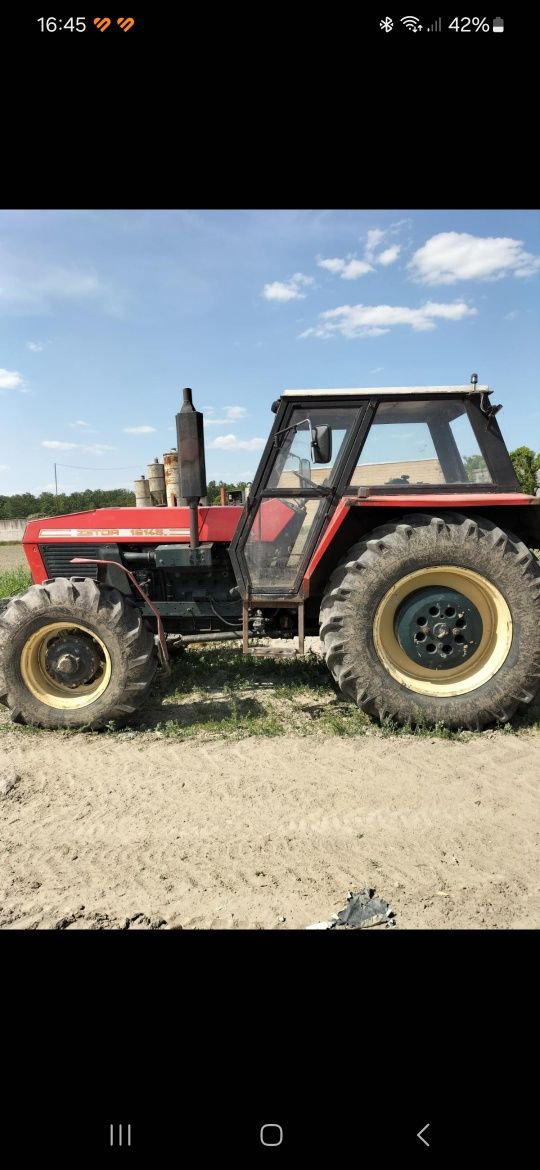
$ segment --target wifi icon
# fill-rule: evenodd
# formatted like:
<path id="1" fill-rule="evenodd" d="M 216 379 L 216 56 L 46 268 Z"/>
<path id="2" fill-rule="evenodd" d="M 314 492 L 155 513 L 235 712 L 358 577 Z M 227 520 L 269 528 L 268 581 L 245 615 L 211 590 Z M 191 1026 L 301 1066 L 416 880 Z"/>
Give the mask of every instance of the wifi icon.
<path id="1" fill-rule="evenodd" d="M 421 31 L 422 27 L 423 27 L 420 22 L 420 19 L 415 16 L 406 16 L 400 19 L 402 24 L 409 30 L 414 32 Z"/>

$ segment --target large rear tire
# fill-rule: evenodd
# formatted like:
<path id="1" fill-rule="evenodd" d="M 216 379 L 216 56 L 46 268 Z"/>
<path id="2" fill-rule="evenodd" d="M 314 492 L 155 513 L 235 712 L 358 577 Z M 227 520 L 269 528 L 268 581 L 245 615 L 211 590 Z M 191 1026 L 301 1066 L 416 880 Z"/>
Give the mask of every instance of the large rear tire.
<path id="1" fill-rule="evenodd" d="M 524 544 L 516 537 L 487 520 L 448 512 L 440 516 L 412 513 L 395 522 L 377 528 L 349 550 L 329 580 L 321 606 L 320 634 L 328 667 L 342 691 L 370 715 L 400 723 L 443 724 L 450 728 L 478 728 L 494 722 L 509 720 L 520 704 L 530 704 L 540 686 L 540 565 Z"/>
<path id="2" fill-rule="evenodd" d="M 10 708 L 12 720 L 47 728 L 101 728 L 112 720 L 125 724 L 145 701 L 157 667 L 157 658 L 152 631 L 134 602 L 118 591 L 87 578 L 58 578 L 39 586 L 35 585 L 13 600 L 0 615 L 0 700 Z"/>

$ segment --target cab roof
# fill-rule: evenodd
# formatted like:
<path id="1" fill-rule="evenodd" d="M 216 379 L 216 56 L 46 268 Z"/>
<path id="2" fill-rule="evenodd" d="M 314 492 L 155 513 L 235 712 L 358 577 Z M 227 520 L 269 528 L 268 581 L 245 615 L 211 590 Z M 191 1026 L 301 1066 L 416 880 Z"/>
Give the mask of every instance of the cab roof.
<path id="1" fill-rule="evenodd" d="M 286 389 L 281 393 L 281 398 L 299 397 L 334 397 L 339 398 L 348 397 L 388 397 L 393 398 L 400 395 L 419 395 L 424 396 L 445 394 L 452 395 L 472 395 L 492 392 L 487 385 L 471 384 L 464 385 L 428 386 L 386 387 L 334 388 L 314 389 Z"/>

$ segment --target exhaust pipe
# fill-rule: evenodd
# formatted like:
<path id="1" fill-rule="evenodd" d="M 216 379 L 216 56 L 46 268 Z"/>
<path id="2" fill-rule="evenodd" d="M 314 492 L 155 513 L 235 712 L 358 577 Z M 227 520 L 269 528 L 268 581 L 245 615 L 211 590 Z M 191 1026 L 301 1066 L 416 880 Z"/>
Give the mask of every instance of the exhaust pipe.
<path id="1" fill-rule="evenodd" d="M 180 411 L 176 416 L 178 458 L 180 467 L 180 495 L 186 499 L 190 510 L 190 547 L 194 549 L 200 546 L 198 508 L 200 499 L 205 496 L 207 491 L 203 423 L 203 413 L 194 409 L 191 388 L 183 388 L 183 404 Z"/>

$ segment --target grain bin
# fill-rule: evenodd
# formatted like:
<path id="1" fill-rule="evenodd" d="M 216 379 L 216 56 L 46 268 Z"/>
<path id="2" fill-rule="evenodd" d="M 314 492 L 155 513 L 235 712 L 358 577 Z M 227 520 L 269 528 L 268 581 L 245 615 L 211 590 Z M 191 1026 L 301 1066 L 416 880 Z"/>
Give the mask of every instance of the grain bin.
<path id="1" fill-rule="evenodd" d="M 163 465 L 159 461 L 157 456 L 152 463 L 147 466 L 152 506 L 157 506 L 164 505 L 166 501 L 165 488 L 164 469 Z"/>
<path id="2" fill-rule="evenodd" d="M 136 507 L 150 507 L 151 505 L 150 487 L 149 482 L 142 474 L 140 478 L 134 481 L 134 488 L 136 504 Z"/>
<path id="3" fill-rule="evenodd" d="M 180 487 L 178 457 L 177 451 L 173 448 L 170 452 L 164 453 L 163 458 L 165 485 L 167 504 L 170 507 L 177 506 L 186 502 L 180 496 Z"/>

